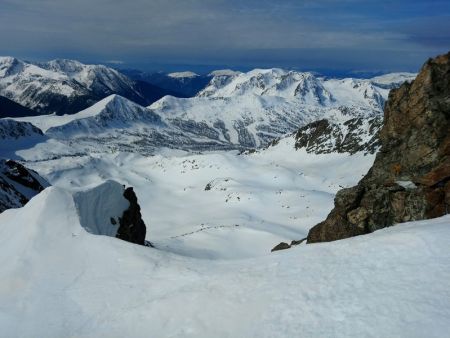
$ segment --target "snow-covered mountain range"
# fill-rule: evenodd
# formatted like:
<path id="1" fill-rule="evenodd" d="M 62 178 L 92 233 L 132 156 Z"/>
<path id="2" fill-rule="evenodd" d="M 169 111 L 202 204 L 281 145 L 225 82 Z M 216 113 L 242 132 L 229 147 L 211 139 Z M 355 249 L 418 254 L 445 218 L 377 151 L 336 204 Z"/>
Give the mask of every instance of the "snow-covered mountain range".
<path id="1" fill-rule="evenodd" d="M 112 95 L 76 114 L 60 116 L 51 115 L 17 119 L 31 122 L 51 137 L 85 150 L 96 151 L 100 149 L 136 151 L 145 154 L 153 153 L 156 148 L 165 147 L 192 150 L 243 149 L 262 147 L 278 138 L 321 120 L 333 126 L 333 132 L 324 146 L 326 151 L 354 151 L 365 150 L 371 152 L 376 151 L 376 135 L 382 122 L 382 109 L 390 88 L 406 79 L 413 80 L 414 74 L 390 74 L 384 78 L 377 78 L 377 83 L 385 83 L 383 88 L 371 80 L 357 79 L 328 79 L 317 77 L 310 73 L 301 73 L 276 69 L 262 70 L 258 69 L 245 73 L 218 70 L 205 88 L 192 98 L 178 98 L 167 95 L 146 108 L 118 95 Z M 347 147 L 332 147 L 341 142 L 347 143 Z M 313 147 L 305 145 L 309 150 L 316 151 Z"/>
<path id="2" fill-rule="evenodd" d="M 54 185 L 35 197 L 21 209 L 8 210 L 0 215 L 0 237 L 6 239 L 0 249 L 2 260 L 0 295 L 4 308 L 0 313 L 1 330 L 7 337 L 115 336 L 146 336 L 150 331 L 157 336 L 208 337 L 252 336 L 291 337 L 301 332 L 307 336 L 359 337 L 363 336 L 444 337 L 448 327 L 447 283 L 450 269 L 448 251 L 450 238 L 449 217 L 405 224 L 353 239 L 316 245 L 299 245 L 290 250 L 271 254 L 269 249 L 278 242 L 306 236 L 309 227 L 323 218 L 333 203 L 334 194 L 342 186 L 352 185 L 370 166 L 374 156 L 339 154 L 309 154 L 303 149 L 295 152 L 293 138 L 286 138 L 266 150 L 247 156 L 239 156 L 232 152 L 198 154 L 174 152 L 145 157 L 134 154 L 92 154 L 29 163 Z M 122 197 L 123 185 L 134 185 L 154 249 L 124 242 L 110 236 L 112 232 L 96 231 L 112 227 L 111 218 L 117 219 L 126 206 Z M 103 183 L 111 178 L 121 184 Z M 51 321 L 51 326 L 41 325 Z"/>
<path id="3" fill-rule="evenodd" d="M 43 114 L 55 113 L 59 115 L 74 113 L 88 107 L 103 98 L 114 93 L 119 94 L 141 104 L 148 104 L 172 92 L 160 88 L 147 83 L 133 80 L 113 69 L 102 65 L 88 65 L 72 60 L 55 60 L 47 62 L 37 63 L 26 62 L 12 57 L 0 57 L 0 95 L 37 112 Z"/>
<path id="4" fill-rule="evenodd" d="M 226 70 L 214 72 L 208 84 L 193 98 L 164 97 L 147 107 L 114 93 L 73 114 L 59 114 L 0 119 L 0 326 L 4 337 L 109 337 L 113 336 L 154 337 L 442 337 L 448 334 L 450 305 L 448 281 L 450 277 L 450 217 L 440 208 L 439 218 L 405 223 L 363 236 L 328 243 L 308 244 L 304 241 L 313 226 L 324 220 L 332 206 L 347 199 L 364 205 L 354 214 L 345 209 L 335 225 L 348 218 L 363 220 L 369 198 L 379 198 L 381 218 L 388 208 L 406 209 L 425 199 L 407 199 L 423 188 L 399 176 L 409 162 L 419 166 L 417 147 L 406 150 L 414 155 L 404 160 L 400 151 L 376 169 L 398 177 L 381 182 L 383 189 L 396 194 L 394 199 L 367 185 L 359 192 L 349 188 L 372 172 L 374 160 L 380 158 L 378 132 L 383 120 L 383 106 L 391 89 L 414 78 L 414 74 L 392 74 L 372 79 L 329 79 L 312 74 L 273 69 L 259 69 L 244 73 Z M 448 66 L 436 65 L 436 74 L 446 74 L 444 80 L 434 85 L 436 92 L 419 84 L 423 81 L 431 86 L 433 76 L 423 75 L 391 94 L 386 116 L 396 108 L 392 145 L 417 143 L 417 135 L 432 146 L 431 161 L 442 161 L 433 170 L 430 201 L 448 201 L 449 185 L 446 124 L 447 100 Z M 410 104 L 419 106 L 419 114 L 430 115 L 404 127 L 402 117 L 410 113 Z M 279 252 L 270 251 L 280 241 L 292 249 Z M 433 133 L 437 130 L 446 137 L 437 147 Z M 172 74 L 173 79 L 197 78 L 192 74 Z M 40 64 L 39 69 L 59 73 L 57 64 L 53 70 Z M 75 66 L 63 72 L 79 74 Z M 409 87 L 420 89 L 409 94 Z"/>

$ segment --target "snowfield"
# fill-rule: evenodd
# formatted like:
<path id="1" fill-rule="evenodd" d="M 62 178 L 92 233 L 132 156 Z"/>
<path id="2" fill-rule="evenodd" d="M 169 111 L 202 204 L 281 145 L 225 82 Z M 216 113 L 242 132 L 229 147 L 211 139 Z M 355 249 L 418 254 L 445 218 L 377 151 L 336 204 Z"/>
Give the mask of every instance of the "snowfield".
<path id="1" fill-rule="evenodd" d="M 303 238 L 311 226 L 323 219 L 331 208 L 334 195 L 341 186 L 353 185 L 372 164 L 373 156 L 338 154 L 315 155 L 293 149 L 293 137 L 287 137 L 274 146 L 250 155 L 239 155 L 235 152 L 217 152 L 198 154 L 167 150 L 151 157 L 122 153 L 64 157 L 26 163 L 54 184 L 20 209 L 10 209 L 0 215 L 0 238 L 6 239 L 0 249 L 0 326 L 4 337 L 367 337 L 446 337 L 450 323 L 450 295 L 448 285 L 450 274 L 450 217 L 404 224 L 364 236 L 331 243 L 298 246 L 286 251 L 270 253 L 270 249 L 279 242 Z M 156 248 L 141 247 L 107 236 L 98 236 L 110 213 L 126 207 L 119 183 L 102 183 L 112 180 L 134 187 L 148 228 L 148 238 Z M 97 200 L 110 210 L 96 215 L 88 210 Z M 92 220 L 93 216 L 98 231 L 85 231 L 86 219 Z M 39 146 L 19 154 L 38 157 Z M 76 207 L 81 193 L 85 208 Z"/>
<path id="2" fill-rule="evenodd" d="M 307 154 L 305 150 L 294 151 L 294 137 L 286 137 L 275 146 L 250 155 L 239 155 L 235 152 L 217 152 L 198 154 L 169 150 L 151 157 L 123 153 L 107 154 L 92 154 L 88 156 L 71 156 L 53 160 L 29 162 L 28 166 L 36 170 L 54 185 L 70 190 L 99 185 L 106 180 L 114 180 L 125 185 L 134 187 L 142 209 L 143 218 L 148 227 L 148 240 L 160 249 L 198 258 L 210 258 L 233 259 L 268 254 L 271 248 L 280 242 L 305 238 L 310 227 L 323 219 L 332 208 L 334 195 L 341 187 L 350 186 L 357 182 L 372 164 L 374 156 L 359 154 L 350 157 L 346 154 L 335 154 L 321 155 Z M 40 147 L 18 153 L 24 156 L 38 156 Z"/>
<path id="3" fill-rule="evenodd" d="M 294 129 L 322 117 L 342 125 L 343 135 L 350 135 L 344 122 L 352 118 L 361 118 L 362 129 L 370 129 L 366 119 L 381 117 L 381 108 L 390 88 L 399 82 L 413 78 L 415 74 L 392 74 L 370 80 L 316 78 L 311 74 L 271 69 L 240 73 L 227 70 L 217 71 L 209 86 L 196 97 L 189 99 L 166 97 L 146 108 L 114 94 L 74 115 L 32 117 L 0 121 L 0 158 L 11 157 L 36 171 L 52 185 L 34 197 L 22 208 L 10 209 L 0 214 L 0 337 L 58 338 L 63 337 L 325 337 L 446 337 L 450 326 L 450 215 L 427 221 L 405 223 L 367 235 L 329 243 L 294 246 L 288 250 L 270 253 L 276 244 L 305 238 L 310 228 L 324 219 L 331 209 L 336 191 L 356 184 L 372 165 L 375 155 L 339 153 L 318 154 L 295 148 Z M 136 245 L 117 239 L 118 218 L 130 205 L 123 195 L 124 187 L 134 187 L 147 229 L 147 239 L 155 248 Z M 242 153 L 234 149 L 251 148 L 281 135 L 285 136 L 269 147 Z M 79 75 L 76 64 L 52 62 L 46 71 L 56 71 L 61 65 Z M 331 135 L 320 142 L 337 143 L 336 135 Z M 351 131 L 365 138 L 371 136 L 356 128 Z"/>
<path id="4" fill-rule="evenodd" d="M 450 275 L 450 238 L 449 217 L 427 221 L 404 224 L 369 235 L 331 243 L 299 246 L 287 251 L 249 259 L 231 260 L 195 259 L 160 250 L 134 245 L 109 237 L 90 234 L 81 227 L 71 193 L 61 188 L 52 187 L 45 190 L 22 209 L 11 209 L 0 215 L 0 237 L 9 239 L 2 244 L 0 259 L 0 325 L 4 337 L 297 337 L 445 337 L 448 332 L 450 313 L 448 282 Z M 228 248 L 233 251 L 233 242 Z"/>

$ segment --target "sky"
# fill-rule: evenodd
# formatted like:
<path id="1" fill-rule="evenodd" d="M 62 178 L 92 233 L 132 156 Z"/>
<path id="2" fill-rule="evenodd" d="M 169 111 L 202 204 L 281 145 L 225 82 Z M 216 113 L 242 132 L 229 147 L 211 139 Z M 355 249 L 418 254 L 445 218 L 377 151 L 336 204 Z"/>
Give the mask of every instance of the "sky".
<path id="1" fill-rule="evenodd" d="M 146 70 L 182 70 L 207 71 L 224 67 L 242 70 L 258 67 L 278 67 L 290 69 L 362 73 L 366 72 L 417 71 L 427 58 L 450 50 L 450 0 L 269 0 L 60 0 L 0 0 L 0 54 L 38 61 L 60 58 L 77 59 L 84 62 L 108 64 L 120 68 L 136 68 Z"/>

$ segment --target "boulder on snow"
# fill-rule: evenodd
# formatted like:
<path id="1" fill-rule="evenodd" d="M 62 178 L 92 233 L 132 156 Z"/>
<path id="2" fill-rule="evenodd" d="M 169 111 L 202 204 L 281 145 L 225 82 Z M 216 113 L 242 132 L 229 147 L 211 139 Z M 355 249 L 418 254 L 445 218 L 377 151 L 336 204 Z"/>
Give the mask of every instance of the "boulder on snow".
<path id="1" fill-rule="evenodd" d="M 339 191 L 335 198 L 335 207 L 324 221 L 313 227 L 308 234 L 308 243 L 331 241 L 368 233 L 398 223 L 442 216 L 450 211 L 450 57 L 450 53 L 426 61 L 415 81 L 411 83 L 405 83 L 399 88 L 391 91 L 384 111 L 384 124 L 380 132 L 381 148 L 377 155 L 373 166 L 357 186 Z"/>
<path id="2" fill-rule="evenodd" d="M 289 244 L 285 242 L 281 242 L 272 249 L 271 252 L 282 250 L 288 249 L 291 248 L 291 244 L 290 246 Z"/>
<path id="3" fill-rule="evenodd" d="M 309 153 L 321 154 L 338 152 L 339 153 L 348 153 L 353 154 L 361 151 L 372 154 L 378 150 L 380 144 L 379 137 L 379 133 L 382 123 L 382 119 L 379 115 L 371 118 L 355 117 L 349 119 L 344 122 L 332 122 L 326 119 L 315 121 L 299 128 L 295 134 L 295 147 L 297 150 L 303 148 Z M 348 108 L 342 107 L 339 109 L 346 109 Z"/>

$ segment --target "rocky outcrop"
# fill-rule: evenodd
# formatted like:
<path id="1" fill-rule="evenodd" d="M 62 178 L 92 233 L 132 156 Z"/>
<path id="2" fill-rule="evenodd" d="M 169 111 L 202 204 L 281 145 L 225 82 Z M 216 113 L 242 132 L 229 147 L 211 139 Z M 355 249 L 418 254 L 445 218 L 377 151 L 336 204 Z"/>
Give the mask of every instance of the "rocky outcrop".
<path id="1" fill-rule="evenodd" d="M 450 53 L 429 60 L 425 63 L 416 79 L 411 83 L 405 83 L 399 88 L 391 91 L 384 112 L 384 124 L 380 133 L 381 147 L 373 166 L 357 186 L 339 191 L 335 198 L 335 207 L 324 221 L 313 227 L 308 234 L 308 243 L 331 241 L 372 232 L 378 229 L 402 222 L 438 217 L 449 212 L 450 208 Z"/>
<path id="2" fill-rule="evenodd" d="M 125 186 L 113 180 L 107 180 L 101 184 L 92 188 L 84 189 L 74 192 L 73 198 L 79 217 L 80 224 L 89 234 L 115 237 L 133 243 L 143 245 L 148 245 L 145 240 L 146 232 L 146 226 L 141 216 L 140 207 L 136 195 L 131 187 L 125 188 Z"/>
<path id="3" fill-rule="evenodd" d="M 373 154 L 378 150 L 380 144 L 379 137 L 379 133 L 382 123 L 382 118 L 377 116 L 369 119 L 366 119 L 361 117 L 351 118 L 344 122 L 332 122 L 326 119 L 315 121 L 299 129 L 295 135 L 295 149 L 305 148 L 308 153 L 322 154 L 325 153 L 348 153 L 353 154 L 361 151 Z"/>
<path id="4" fill-rule="evenodd" d="M 272 248 L 271 252 L 283 250 L 291 248 L 291 244 L 290 246 L 289 244 L 285 242 L 282 242 L 280 243 L 273 248 Z"/>
<path id="5" fill-rule="evenodd" d="M 33 116 L 37 115 L 38 113 L 15 102 L 5 97 L 1 96 L 0 97 L 0 118 L 10 117 L 14 117 Z"/>
<path id="6" fill-rule="evenodd" d="M 0 140 L 5 143 L 0 145 L 0 150 L 7 149 L 9 144 L 13 141 L 22 140 L 25 138 L 29 138 L 33 137 L 36 139 L 40 139 L 44 140 L 44 135 L 42 131 L 31 123 L 27 122 L 16 121 L 11 119 L 0 119 Z"/>
<path id="7" fill-rule="evenodd" d="M 0 213 L 8 209 L 21 207 L 27 203 L 30 199 L 50 185 L 34 171 L 25 167 L 19 163 L 11 160 L 0 160 Z"/>
<path id="8" fill-rule="evenodd" d="M 116 235 L 117 238 L 133 243 L 142 245 L 146 245 L 145 237 L 146 235 L 146 226 L 142 218 L 140 210 L 141 209 L 138 203 L 136 194 L 134 192 L 132 187 L 128 187 L 124 192 L 123 196 L 128 200 L 130 204 L 128 209 L 125 210 L 119 220 L 120 225 Z"/>

